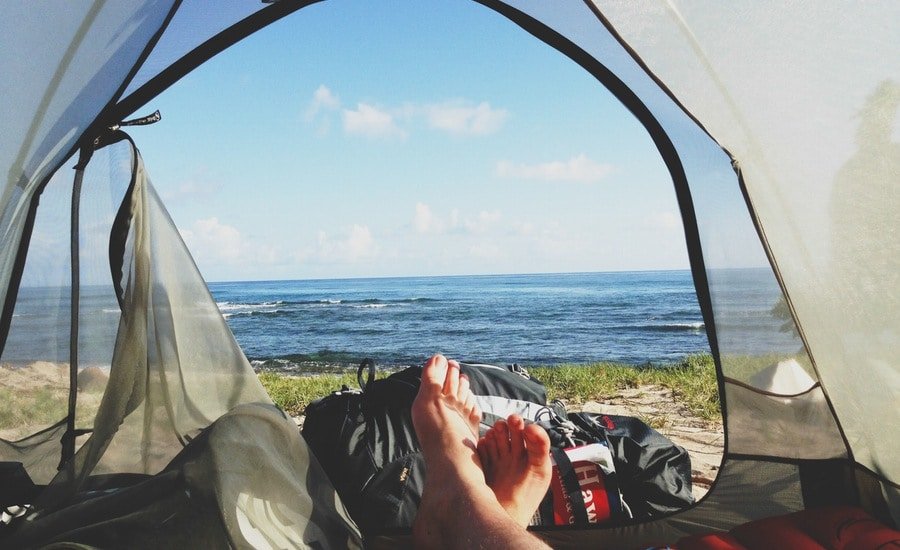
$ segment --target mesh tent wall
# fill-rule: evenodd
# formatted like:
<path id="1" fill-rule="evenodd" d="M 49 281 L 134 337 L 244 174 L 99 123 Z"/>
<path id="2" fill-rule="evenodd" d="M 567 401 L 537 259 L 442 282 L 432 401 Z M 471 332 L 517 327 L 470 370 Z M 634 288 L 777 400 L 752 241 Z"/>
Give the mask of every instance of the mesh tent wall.
<path id="1" fill-rule="evenodd" d="M 729 527 L 748 520 L 814 506 L 822 499 L 814 484 L 823 475 L 839 476 L 854 500 L 877 514 L 900 516 L 900 455 L 896 436 L 898 388 L 900 236 L 898 232 L 898 149 L 890 136 L 900 102 L 898 40 L 890 25 L 900 15 L 897 3 L 807 5 L 767 2 L 737 7 L 710 2 L 556 2 L 479 0 L 584 67 L 617 96 L 648 129 L 670 171 L 681 208 L 695 282 L 719 376 L 726 430 L 726 452 L 721 474 L 707 497 L 692 509 L 650 523 L 589 531 L 553 530 L 545 535 L 556 543 L 648 544 L 673 541 L 683 534 Z M 204 2 L 95 2 L 54 14 L 37 13 L 24 3 L 10 5 L 0 26 L 7 41 L 0 54 L 2 95 L 16 110 L 4 109 L 0 159 L 6 176 L 0 207 L 0 293 L 4 300 L 0 339 L 8 336 L 37 211 L 39 192 L 67 158 L 202 62 L 247 35 L 309 3 L 283 1 L 272 4 L 234 0 L 210 14 Z M 775 353 L 781 365 L 799 365 L 810 383 L 787 390 L 770 384 L 778 375 L 772 357 L 748 360 L 731 328 L 742 320 L 719 297 L 719 289 L 736 284 L 728 265 L 736 249 L 751 247 L 767 257 L 772 268 L 765 283 L 780 286 L 797 335 L 795 347 Z M 218 412 L 238 404 L 266 400 L 261 396 L 235 400 Z M 722 215 L 738 206 L 744 213 L 743 219 Z M 60 432 L 41 432 L 59 447 Z M 179 299 L 206 292 L 197 286 Z M 147 184 L 147 204 L 158 204 Z M 59 455 L 44 456 L 55 468 Z M 144 473 L 157 474 L 158 463 Z"/>

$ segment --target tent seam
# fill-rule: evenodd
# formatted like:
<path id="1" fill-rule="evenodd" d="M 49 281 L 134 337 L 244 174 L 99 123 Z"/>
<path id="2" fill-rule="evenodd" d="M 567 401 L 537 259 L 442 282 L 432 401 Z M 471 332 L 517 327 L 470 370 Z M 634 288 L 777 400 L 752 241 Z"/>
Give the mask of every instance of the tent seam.
<path id="1" fill-rule="evenodd" d="M 803 396 L 809 394 L 818 388 L 821 388 L 821 383 L 817 381 L 808 389 L 794 394 L 784 394 L 768 391 L 755 387 L 750 384 L 728 377 L 724 377 L 725 382 L 758 394 L 767 396 L 783 398 L 794 398 Z"/>

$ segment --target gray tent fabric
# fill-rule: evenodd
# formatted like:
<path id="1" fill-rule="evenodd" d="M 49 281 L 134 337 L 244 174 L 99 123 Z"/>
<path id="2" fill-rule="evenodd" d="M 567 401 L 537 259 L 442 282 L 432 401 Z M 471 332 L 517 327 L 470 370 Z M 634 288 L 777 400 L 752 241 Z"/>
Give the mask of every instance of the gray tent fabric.
<path id="1" fill-rule="evenodd" d="M 900 409 L 896 405 L 900 387 L 900 232 L 897 221 L 900 199 L 897 183 L 900 176 L 900 146 L 892 132 L 900 105 L 900 41 L 893 24 L 900 16 L 900 5 L 890 1 L 858 3 L 832 2 L 814 6 L 803 3 L 758 2 L 739 10 L 699 2 L 636 4 L 597 1 L 597 6 L 646 64 L 739 163 L 748 198 L 819 377 L 856 462 L 886 478 L 885 490 L 896 495 L 900 474 L 900 439 L 883 428 L 900 426 Z"/>
<path id="2" fill-rule="evenodd" d="M 93 496 L 76 501 L 57 512 L 25 523 L 4 543 L 12 547 L 26 547 L 65 542 L 100 547 L 157 548 L 305 548 L 310 547 L 361 548 L 361 541 L 338 498 L 318 463 L 298 437 L 293 421 L 272 405 L 251 404 L 237 407 L 217 420 L 193 442 L 162 472 L 126 489 Z"/>
<path id="3" fill-rule="evenodd" d="M 646 545 L 817 505 L 807 483 L 811 467 L 840 463 L 848 500 L 886 519 L 900 520 L 900 412 L 895 405 L 900 388 L 900 280 L 897 114 L 900 107 L 900 40 L 893 27 L 900 15 L 897 2 L 755 3 L 738 6 L 708 1 L 478 0 L 580 64 L 616 95 L 646 127 L 669 168 L 681 208 L 694 278 L 718 372 L 726 433 L 725 460 L 708 496 L 691 508 L 650 523 L 595 530 L 554 531 L 545 535 L 558 545 Z M 84 365 L 109 369 L 99 391 L 77 392 L 76 408 L 38 418 L 38 401 L 33 401 L 34 423 L 0 435 L 0 460 L 20 462 L 42 489 L 19 523 L 20 541 L 69 540 L 97 545 L 114 540 L 101 524 L 133 525 L 134 544 L 153 541 L 148 521 L 174 509 L 171 540 L 194 546 L 359 546 L 361 538 L 290 422 L 274 410 L 217 309 L 127 139 L 98 150 L 84 174 L 83 216 L 119 227 L 113 258 L 106 257 L 109 235 L 92 236 L 85 221 L 80 246 L 81 307 L 74 317 L 68 309 L 71 296 L 67 217 L 72 202 L 71 175 L 56 170 L 77 152 L 210 56 L 310 2 L 229 2 L 212 15 L 202 1 L 98 0 L 53 11 L 35 9 L 26 1 L 3 5 L 0 96 L 17 108 L 0 111 L 0 185 L 0 338 L 4 375 L 30 374 L 59 403 L 69 398 L 69 317 L 78 319 L 88 337 L 74 343 Z M 741 338 L 746 320 L 720 296 L 749 280 L 738 259 L 750 255 L 772 266 L 753 274 L 744 305 L 783 324 L 783 334 L 758 333 L 768 353 L 750 352 Z M 44 314 L 39 326 L 12 311 L 39 305 Z M 754 288 L 781 289 L 782 300 L 768 304 Z M 108 210 L 94 192 L 108 182 Z M 77 453 L 59 464 L 72 435 Z M 39 341 L 27 335 L 37 329 L 48 331 Z M 195 487 L 186 501 L 183 487 Z"/>
<path id="4" fill-rule="evenodd" d="M 35 9 L 33 3 L 16 1 L 3 5 L 4 17 L 0 19 L 0 36 L 4 36 L 0 56 L 0 97 L 4 97 L 3 131 L 0 135 L 0 166 L 3 170 L 3 185 L 0 200 L 0 303 L 5 298 L 20 239 L 33 193 L 72 151 L 73 146 L 111 100 L 115 99 L 118 90 L 165 21 L 175 2 L 126 1 L 117 2 L 95 1 L 66 6 L 64 10 Z"/>
<path id="5" fill-rule="evenodd" d="M 117 302 L 99 304 L 107 311 L 120 311 L 105 389 L 71 460 L 66 461 L 33 504 L 36 512 L 23 519 L 13 540 L 29 546 L 57 541 L 78 541 L 100 545 L 113 528 L 98 514 L 121 507 L 138 506 L 118 521 L 136 522 L 149 547 L 155 539 L 195 544 L 197 533 L 157 532 L 151 528 L 164 512 L 152 498 L 175 499 L 175 516 L 203 524 L 201 541 L 222 539 L 237 547 L 360 546 L 361 540 L 326 476 L 302 440 L 293 420 L 275 409 L 212 299 L 178 232 L 149 182 L 140 155 L 123 133 L 117 133 L 112 144 L 94 155 L 114 167 L 111 172 L 130 181 L 112 228 L 109 260 L 122 271 L 113 270 L 119 308 L 110 310 Z M 50 430 L 14 443 L 0 440 L 0 459 L 22 461 L 38 483 L 58 464 L 65 444 L 65 425 L 59 424 Z M 147 482 L 140 487 L 117 486 L 122 474 L 159 475 L 168 482 Z M 90 349 L 97 341 L 78 341 L 82 358 L 103 354 Z M 99 524 L 93 530 L 84 524 L 96 520 Z M 187 489 L 188 501 L 175 493 Z M 180 469 L 177 479 L 171 479 L 171 470 Z M 83 308 L 97 307 L 86 299 Z M 86 179 L 100 184 L 104 177 Z"/>

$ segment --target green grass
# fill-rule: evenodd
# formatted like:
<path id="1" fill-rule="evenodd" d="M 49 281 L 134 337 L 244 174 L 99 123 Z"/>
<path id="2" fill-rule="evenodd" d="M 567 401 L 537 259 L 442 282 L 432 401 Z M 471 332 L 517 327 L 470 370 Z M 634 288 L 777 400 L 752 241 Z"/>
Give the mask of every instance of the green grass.
<path id="1" fill-rule="evenodd" d="M 716 378 L 712 358 L 708 355 L 692 355 L 675 364 L 662 366 L 638 366 L 610 363 L 596 363 L 584 365 L 564 365 L 549 367 L 528 367 L 529 372 L 546 386 L 549 399 L 562 399 L 572 406 L 614 395 L 623 389 L 649 385 L 659 385 L 672 389 L 677 399 L 694 414 L 705 419 L 720 419 Z M 59 388 L 44 388 L 27 391 L 15 391 L 0 387 L 0 430 L 22 427 L 45 427 L 63 418 L 67 409 L 67 392 Z M 259 379 L 277 405 L 292 415 L 300 415 L 310 402 L 340 389 L 343 384 L 353 389 L 358 387 L 355 372 L 317 374 L 292 377 L 266 372 L 259 375 Z M 100 394 L 90 395 L 79 393 L 79 404 L 83 418 L 91 418 L 99 403 Z M 379 376 L 390 374 L 382 372 Z"/>
<path id="2" fill-rule="evenodd" d="M 624 389 L 650 385 L 659 385 L 673 390 L 676 399 L 685 405 L 693 414 L 708 420 L 721 419 L 715 370 L 711 355 L 691 355 L 675 364 L 660 366 L 636 366 L 611 363 L 594 363 L 586 365 L 566 365 L 530 368 L 529 372 L 547 387 L 548 399 L 562 399 L 571 404 L 577 404 L 613 395 Z"/>
<path id="3" fill-rule="evenodd" d="M 68 409 L 68 392 L 54 388 L 44 388 L 28 391 L 14 390 L 0 387 L 0 430 L 23 428 L 17 431 L 16 436 L 28 435 L 31 430 L 24 430 L 25 427 L 39 426 L 44 427 L 54 424 L 66 416 Z"/>
<path id="4" fill-rule="evenodd" d="M 310 402 L 340 389 L 343 384 L 351 388 L 359 388 L 355 373 L 347 373 L 337 374 L 331 373 L 300 376 L 285 376 L 269 372 L 259 374 L 259 379 L 275 403 L 286 412 L 293 415 L 300 415 Z"/>
<path id="5" fill-rule="evenodd" d="M 623 389 L 649 385 L 659 385 L 672 389 L 677 399 L 681 402 L 694 414 L 708 420 L 721 419 L 715 370 L 711 355 L 692 355 L 675 364 L 662 366 L 636 366 L 612 363 L 595 363 L 584 365 L 564 365 L 549 367 L 527 367 L 531 375 L 546 385 L 549 399 L 562 399 L 571 404 L 577 404 L 613 395 Z M 262 373 L 259 378 L 277 405 L 292 415 L 300 415 L 310 402 L 340 388 L 343 383 L 352 388 L 358 388 L 355 374 L 327 374 L 289 377 L 271 373 Z"/>

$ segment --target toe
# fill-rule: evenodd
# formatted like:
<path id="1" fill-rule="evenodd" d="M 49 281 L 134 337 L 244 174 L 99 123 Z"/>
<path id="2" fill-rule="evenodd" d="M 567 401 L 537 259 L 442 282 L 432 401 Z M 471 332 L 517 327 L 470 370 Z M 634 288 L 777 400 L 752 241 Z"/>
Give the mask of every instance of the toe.
<path id="1" fill-rule="evenodd" d="M 525 427 L 525 423 L 521 416 L 515 414 L 508 417 L 507 421 L 509 428 L 510 451 L 515 455 L 520 455 L 524 456 L 525 452 L 525 442 L 523 438 L 523 431 Z"/>
<path id="2" fill-rule="evenodd" d="M 459 412 L 475 436 L 477 437 L 479 433 L 480 414 L 476 416 L 473 412 L 477 407 L 474 395 L 469 393 Z"/>
<path id="3" fill-rule="evenodd" d="M 461 408 L 461 412 L 464 417 L 468 419 L 472 413 L 473 409 L 477 408 L 474 395 L 470 393 L 461 399 L 462 404 Z"/>
<path id="4" fill-rule="evenodd" d="M 536 424 L 527 424 L 522 433 L 526 446 L 529 464 L 532 466 L 540 467 L 545 463 L 549 464 L 550 440 L 545 430 Z"/>
<path id="5" fill-rule="evenodd" d="M 475 424 L 480 424 L 482 420 L 482 412 L 479 407 L 473 395 L 473 406 L 469 414 L 469 421 Z"/>
<path id="6" fill-rule="evenodd" d="M 460 402 L 466 402 L 468 397 L 472 395 L 470 388 L 470 383 L 468 377 L 464 374 L 460 373 L 459 378 L 457 393 L 457 397 Z M 459 364 L 454 361 L 450 361 L 449 364 L 452 368 L 453 364 L 457 364 L 457 369 Z"/>
<path id="7" fill-rule="evenodd" d="M 510 451 L 509 436 L 509 428 L 506 421 L 501 419 L 494 424 L 495 436 L 498 449 L 498 456 L 503 457 L 508 456 Z"/>
<path id="8" fill-rule="evenodd" d="M 460 372 L 459 365 L 456 361 L 452 361 L 447 362 L 447 367 L 443 384 L 442 393 L 446 396 L 456 399 L 459 391 L 459 384 Z"/>
<path id="9" fill-rule="evenodd" d="M 485 452 L 488 457 L 488 461 L 493 465 L 498 461 L 499 457 L 498 435 L 494 429 L 488 431 L 484 439 L 484 446 Z"/>
<path id="10" fill-rule="evenodd" d="M 430 391 L 435 390 L 439 392 L 444 386 L 447 375 L 448 367 L 448 363 L 444 355 L 436 354 L 429 359 L 424 365 L 422 373 L 422 386 Z"/>

